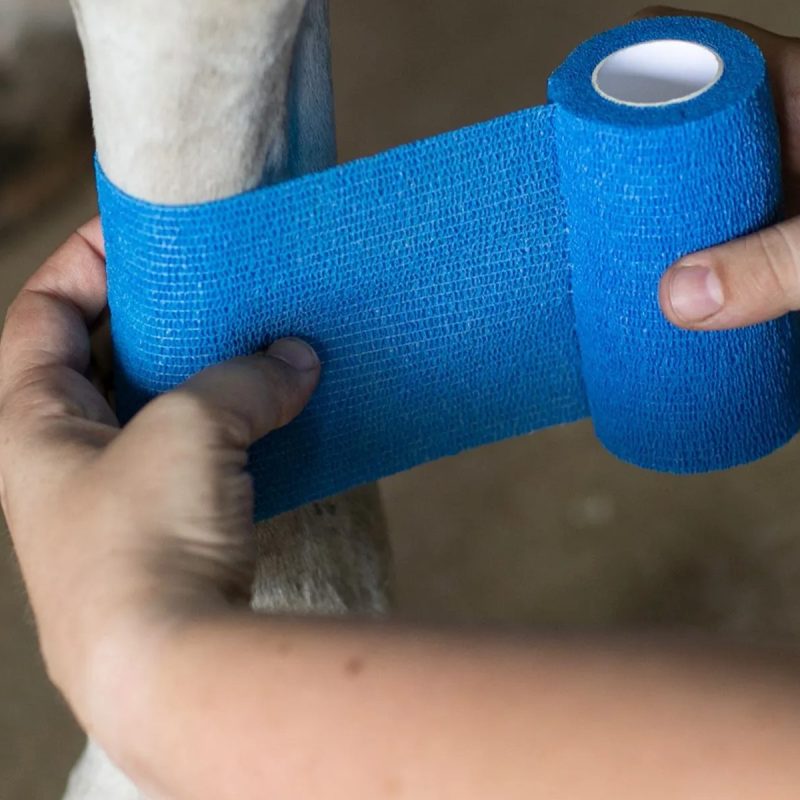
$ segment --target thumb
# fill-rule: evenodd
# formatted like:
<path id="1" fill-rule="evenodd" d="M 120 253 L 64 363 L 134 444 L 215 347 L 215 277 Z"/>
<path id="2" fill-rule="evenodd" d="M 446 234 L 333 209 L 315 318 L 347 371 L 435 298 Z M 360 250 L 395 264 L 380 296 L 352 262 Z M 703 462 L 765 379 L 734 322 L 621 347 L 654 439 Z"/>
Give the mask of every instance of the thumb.
<path id="1" fill-rule="evenodd" d="M 221 444 L 243 449 L 275 429 L 284 426 L 304 409 L 319 380 L 320 364 L 317 355 L 309 345 L 299 339 L 286 338 L 274 342 L 265 353 L 233 359 L 205 369 L 172 391 L 157 398 L 144 408 L 131 422 L 129 428 L 137 427 L 158 435 L 165 430 L 188 429 L 213 433 L 212 438 Z"/>
<path id="2" fill-rule="evenodd" d="M 660 283 L 659 300 L 663 313 L 672 323 L 683 328 L 708 330 L 739 327 L 776 318 L 790 311 L 800 309 L 800 218 L 796 218 L 723 245 L 686 256 L 667 270 Z"/>

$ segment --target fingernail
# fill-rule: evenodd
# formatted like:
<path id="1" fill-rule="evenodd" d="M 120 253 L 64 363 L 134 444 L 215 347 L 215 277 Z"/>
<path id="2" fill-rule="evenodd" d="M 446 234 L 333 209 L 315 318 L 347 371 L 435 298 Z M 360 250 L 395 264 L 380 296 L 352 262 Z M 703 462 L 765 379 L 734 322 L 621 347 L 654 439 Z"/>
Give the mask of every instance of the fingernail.
<path id="1" fill-rule="evenodd" d="M 696 323 L 711 317 L 722 308 L 724 301 L 722 285 L 714 270 L 704 266 L 686 265 L 673 268 L 669 286 L 670 303 L 673 311 L 682 321 Z"/>
<path id="2" fill-rule="evenodd" d="M 319 365 L 319 359 L 312 347 L 302 340 L 294 337 L 287 337 L 274 342 L 266 351 L 267 355 L 280 360 L 299 371 L 306 371 L 314 369 Z"/>

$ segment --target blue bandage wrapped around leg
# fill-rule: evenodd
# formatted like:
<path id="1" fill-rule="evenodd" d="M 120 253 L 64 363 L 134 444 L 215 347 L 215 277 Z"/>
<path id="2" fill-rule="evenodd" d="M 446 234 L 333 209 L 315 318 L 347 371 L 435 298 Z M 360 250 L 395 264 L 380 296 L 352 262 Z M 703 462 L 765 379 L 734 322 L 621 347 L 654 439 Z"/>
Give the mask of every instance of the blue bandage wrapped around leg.
<path id="1" fill-rule="evenodd" d="M 670 18 L 636 22 L 594 38 L 574 51 L 549 81 L 549 103 L 336 168 L 218 202 L 181 207 L 147 204 L 117 190 L 98 167 L 98 186 L 106 243 L 120 414 L 126 419 L 148 400 L 212 362 L 256 350 L 280 335 L 299 335 L 314 344 L 323 362 L 322 384 L 303 415 L 255 445 L 250 456 L 260 518 L 447 454 L 590 415 L 601 441 L 619 457 L 647 468 L 686 473 L 726 468 L 764 456 L 788 440 L 800 427 L 800 362 L 795 318 L 788 317 L 742 330 L 701 334 L 674 329 L 661 317 L 657 302 L 658 278 L 674 259 L 774 222 L 780 210 L 780 158 L 778 138 L 763 57 L 747 36 L 706 19 Z M 616 102 L 598 92 L 593 76 L 600 62 L 618 50 L 655 39 L 700 43 L 715 52 L 724 68 L 713 86 L 683 102 L 639 105 Z"/>

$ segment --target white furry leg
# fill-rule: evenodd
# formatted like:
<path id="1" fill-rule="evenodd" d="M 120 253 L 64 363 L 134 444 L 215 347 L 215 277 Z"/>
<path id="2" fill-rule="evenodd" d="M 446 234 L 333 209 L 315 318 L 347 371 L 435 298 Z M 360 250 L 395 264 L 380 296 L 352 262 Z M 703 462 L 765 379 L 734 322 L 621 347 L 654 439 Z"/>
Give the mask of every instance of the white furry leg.
<path id="1" fill-rule="evenodd" d="M 330 499 L 314 503 L 256 526 L 259 555 L 253 591 L 253 609 L 266 612 L 337 615 L 345 614 L 376 615 L 389 611 L 391 576 L 388 538 L 377 485 L 371 484 Z"/>
<path id="2" fill-rule="evenodd" d="M 330 165 L 334 152 L 326 0 L 239 0 L 234 4 L 208 0 L 73 0 L 86 55 L 98 151 L 107 174 L 125 191 L 154 202 L 198 202 L 241 192 L 257 185 Z M 282 613 L 381 613 L 388 607 L 389 549 L 377 488 L 371 485 L 281 516 L 255 527 L 259 550 L 253 597 L 254 609 Z M 71 776 L 66 800 L 133 800 L 140 795 L 92 742 Z"/>
<path id="3" fill-rule="evenodd" d="M 63 800 L 144 800 L 144 797 L 135 786 L 110 760 L 103 750 L 90 740 L 70 776 Z"/>
<path id="4" fill-rule="evenodd" d="M 257 186 L 268 168 L 286 158 L 286 97 L 293 50 L 306 0 L 238 0 L 234 3 L 205 0 L 72 0 L 86 59 L 98 156 L 109 178 L 128 193 L 149 201 L 165 203 L 195 203 L 229 196 Z"/>

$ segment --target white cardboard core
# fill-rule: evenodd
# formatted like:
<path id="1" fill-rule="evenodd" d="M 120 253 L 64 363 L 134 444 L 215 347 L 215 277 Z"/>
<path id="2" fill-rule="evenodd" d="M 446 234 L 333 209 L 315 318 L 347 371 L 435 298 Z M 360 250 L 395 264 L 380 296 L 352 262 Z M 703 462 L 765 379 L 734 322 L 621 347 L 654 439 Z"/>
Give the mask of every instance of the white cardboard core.
<path id="1" fill-rule="evenodd" d="M 645 42 L 627 47 L 612 53 L 600 62 L 593 72 L 592 81 L 595 90 L 604 97 L 614 102 L 635 106 L 653 106 L 684 102 L 695 97 L 712 87 L 720 78 L 724 69 L 723 61 L 717 53 L 708 47 L 691 41 L 665 39 Z"/>

